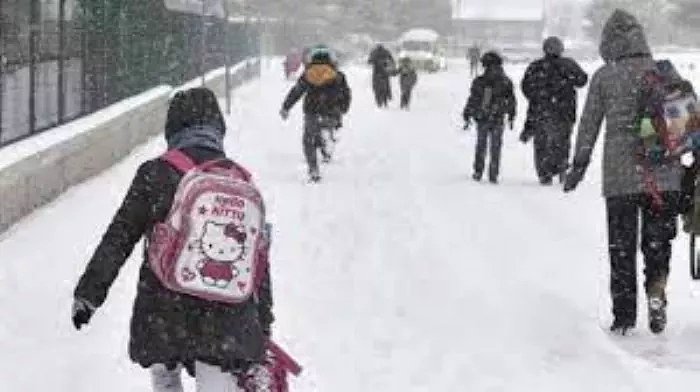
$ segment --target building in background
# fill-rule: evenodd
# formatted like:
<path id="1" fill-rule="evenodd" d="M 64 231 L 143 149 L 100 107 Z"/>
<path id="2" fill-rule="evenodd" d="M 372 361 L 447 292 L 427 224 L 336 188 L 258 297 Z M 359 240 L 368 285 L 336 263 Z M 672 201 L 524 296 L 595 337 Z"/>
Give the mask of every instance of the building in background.
<path id="1" fill-rule="evenodd" d="M 508 45 L 533 42 L 539 42 L 542 38 L 545 25 L 545 16 L 544 3 L 540 6 L 524 5 L 518 8 L 493 0 L 487 3 L 459 0 L 455 1 L 453 11 L 453 33 L 458 42 L 471 45 L 475 42 L 490 43 L 494 45 Z"/>

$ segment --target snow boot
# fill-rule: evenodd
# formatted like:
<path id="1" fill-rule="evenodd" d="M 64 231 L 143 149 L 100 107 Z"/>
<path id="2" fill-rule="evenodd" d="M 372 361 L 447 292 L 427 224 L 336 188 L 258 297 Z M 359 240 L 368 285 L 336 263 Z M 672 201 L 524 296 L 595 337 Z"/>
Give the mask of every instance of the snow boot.
<path id="1" fill-rule="evenodd" d="M 541 185 L 546 186 L 551 186 L 553 183 L 552 177 L 546 176 L 548 177 L 540 177 L 539 181 Z"/>
<path id="2" fill-rule="evenodd" d="M 629 332 L 635 328 L 635 323 L 625 320 L 621 320 L 616 318 L 610 328 L 610 331 L 615 334 L 622 336 L 625 336 L 629 334 Z"/>
<path id="3" fill-rule="evenodd" d="M 477 182 L 480 182 L 482 178 L 482 174 L 480 173 L 475 172 L 472 176 L 472 179 Z"/>
<path id="4" fill-rule="evenodd" d="M 489 180 L 490 183 L 494 185 L 497 185 L 498 184 L 498 180 L 497 177 L 490 177 Z"/>
<path id="5" fill-rule="evenodd" d="M 666 301 L 662 297 L 658 296 L 650 296 L 648 300 L 648 305 L 649 327 L 651 331 L 655 334 L 660 334 L 665 330 L 667 322 L 666 305 Z"/>
<path id="6" fill-rule="evenodd" d="M 667 316 L 666 312 L 667 302 L 665 291 L 667 283 L 667 279 L 663 277 L 654 279 L 652 283 L 648 286 L 647 297 L 649 328 L 655 334 L 660 334 L 665 330 L 667 322 Z"/>
<path id="7" fill-rule="evenodd" d="M 316 183 L 320 182 L 322 177 L 321 178 L 320 172 L 318 168 L 314 168 L 316 169 L 310 169 L 309 172 L 309 183 Z"/>

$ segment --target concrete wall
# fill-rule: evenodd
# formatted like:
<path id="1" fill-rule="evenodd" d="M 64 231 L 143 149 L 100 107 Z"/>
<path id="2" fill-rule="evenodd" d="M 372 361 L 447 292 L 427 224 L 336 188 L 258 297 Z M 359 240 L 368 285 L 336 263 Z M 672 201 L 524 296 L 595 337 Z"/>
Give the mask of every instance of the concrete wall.
<path id="1" fill-rule="evenodd" d="M 162 133 L 166 116 L 168 101 L 175 88 L 168 86 L 163 86 L 104 109 L 91 115 L 7 147 L 0 149 L 0 233 L 37 208 L 53 200 L 70 187 L 86 180 L 111 167 L 125 157 L 137 146 Z M 231 68 L 230 84 L 235 88 L 259 75 L 259 61 L 253 60 Z M 220 97 L 225 95 L 225 72 L 218 70 L 206 76 L 206 85 L 217 93 Z M 195 81 L 179 88 L 201 85 L 201 81 Z"/>

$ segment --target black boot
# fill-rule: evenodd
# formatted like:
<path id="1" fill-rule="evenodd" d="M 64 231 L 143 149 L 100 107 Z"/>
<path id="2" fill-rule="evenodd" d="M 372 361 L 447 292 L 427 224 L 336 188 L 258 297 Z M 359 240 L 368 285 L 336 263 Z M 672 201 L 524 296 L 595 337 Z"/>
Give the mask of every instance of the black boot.
<path id="1" fill-rule="evenodd" d="M 475 172 L 472 176 L 472 179 L 477 182 L 480 182 L 482 178 L 482 173 Z"/>
<path id="2" fill-rule="evenodd" d="M 624 336 L 628 335 L 631 330 L 635 328 L 635 323 L 627 320 L 623 320 L 616 318 L 611 326 L 610 330 L 612 333 Z"/>
<path id="3" fill-rule="evenodd" d="M 321 177 L 320 172 L 318 168 L 312 168 L 310 169 L 309 170 L 309 182 L 312 183 L 317 183 L 321 181 Z"/>

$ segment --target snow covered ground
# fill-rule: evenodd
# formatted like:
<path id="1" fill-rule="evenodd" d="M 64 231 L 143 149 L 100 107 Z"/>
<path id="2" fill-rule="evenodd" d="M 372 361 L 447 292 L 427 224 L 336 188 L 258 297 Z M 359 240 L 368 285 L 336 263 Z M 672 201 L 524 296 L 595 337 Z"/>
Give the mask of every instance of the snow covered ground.
<path id="1" fill-rule="evenodd" d="M 530 147 L 517 142 L 518 130 L 506 133 L 501 186 L 476 184 L 469 179 L 475 134 L 461 132 L 460 114 L 470 85 L 463 67 L 452 66 L 449 73 L 421 76 L 412 112 L 376 109 L 371 102 L 369 71 L 359 68 L 348 71 L 356 99 L 341 135 L 336 161 L 324 168 L 325 182 L 316 186 L 307 185 L 301 152 L 300 107 L 286 124 L 275 113 L 289 86 L 277 69 L 237 91 L 227 144 L 229 151 L 257 175 L 268 202 L 275 229 L 273 261 L 277 320 L 274 334 L 304 365 L 306 371 L 292 389 L 299 392 L 410 391 L 648 391 L 694 388 L 700 381 L 700 299 L 693 299 L 687 271 L 686 239 L 677 240 L 670 290 L 670 327 L 663 338 L 649 336 L 641 313 L 638 334 L 625 340 L 613 338 L 601 330 L 609 322 L 604 214 L 598 162 L 577 194 L 564 195 L 558 187 L 542 188 L 536 185 Z M 136 392 L 149 390 L 147 373 L 129 362 L 126 354 L 128 326 L 140 258 L 138 251 L 126 265 L 103 307 L 85 332 L 74 332 L 69 317 L 73 286 L 123 195 L 139 162 L 161 153 L 164 144 L 155 140 L 101 176 L 70 190 L 57 201 L 33 214 L 0 238 L 0 391 Z M 523 66 L 507 69 L 517 82 L 522 77 Z"/>

